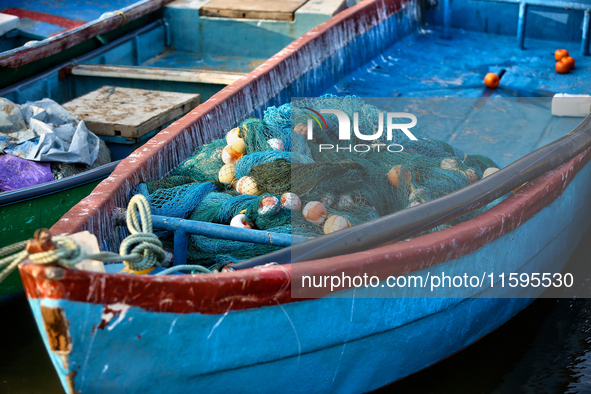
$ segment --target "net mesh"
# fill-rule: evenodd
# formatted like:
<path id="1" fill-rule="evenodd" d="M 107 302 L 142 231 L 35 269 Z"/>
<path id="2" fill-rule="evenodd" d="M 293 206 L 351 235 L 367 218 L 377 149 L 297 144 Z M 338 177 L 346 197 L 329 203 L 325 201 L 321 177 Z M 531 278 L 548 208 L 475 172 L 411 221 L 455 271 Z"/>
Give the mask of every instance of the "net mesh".
<path id="1" fill-rule="evenodd" d="M 338 97 L 326 95 L 320 98 L 306 99 L 276 107 L 268 107 L 262 119 L 251 118 L 244 121 L 224 137 L 201 147 L 163 180 L 141 183 L 132 191 L 146 196 L 155 214 L 281 233 L 315 237 L 368 221 L 442 197 L 481 179 L 486 168 L 499 167 L 488 157 L 476 154 L 471 155 L 443 141 L 430 138 L 418 125 L 409 129 L 418 140 L 413 140 L 400 128 L 386 132 L 387 113 L 357 97 Z M 216 268 L 276 250 L 277 246 L 208 238 L 194 234 L 189 241 L 188 262 Z M 319 117 L 320 111 L 327 108 L 343 111 L 355 123 L 360 133 L 351 132 L 350 140 L 340 140 L 338 118 L 331 114 Z M 486 209 L 482 208 L 428 231 L 437 231 L 474 217 Z M 408 123 L 408 119 L 394 119 L 394 123 Z M 173 247 L 169 234 L 164 244 Z M 312 139 L 308 136 L 311 124 Z"/>

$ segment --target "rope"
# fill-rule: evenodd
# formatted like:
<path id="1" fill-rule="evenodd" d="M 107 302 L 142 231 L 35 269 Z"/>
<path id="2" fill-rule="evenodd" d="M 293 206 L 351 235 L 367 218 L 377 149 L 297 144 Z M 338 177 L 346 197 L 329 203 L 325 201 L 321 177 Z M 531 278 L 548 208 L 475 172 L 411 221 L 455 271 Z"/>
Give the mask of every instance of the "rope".
<path id="1" fill-rule="evenodd" d="M 181 271 L 196 271 L 202 273 L 211 273 L 213 272 L 203 266 L 197 265 L 177 265 L 179 266 L 174 266 L 164 270 L 154 275 L 166 275 L 174 273 Z"/>
<path id="2" fill-rule="evenodd" d="M 56 263 L 66 267 L 71 267 L 85 259 L 107 262 L 123 262 L 130 270 L 139 271 L 155 266 L 160 266 L 166 256 L 161 242 L 153 232 L 152 221 L 149 203 L 143 195 L 135 195 L 128 204 L 127 215 L 127 225 L 131 234 L 121 244 L 119 254 L 111 252 L 101 252 L 94 254 L 88 254 L 70 238 L 62 236 L 51 237 L 53 242 L 57 248 L 49 251 L 30 254 L 27 250 L 22 250 L 29 241 L 23 241 L 0 249 L 0 257 L 4 257 L 0 262 L 0 268 L 5 267 L 0 273 L 0 283 L 17 267 L 17 265 L 28 257 L 33 263 L 44 265 Z M 200 266 L 187 266 L 192 270 L 203 272 L 212 272 Z"/>

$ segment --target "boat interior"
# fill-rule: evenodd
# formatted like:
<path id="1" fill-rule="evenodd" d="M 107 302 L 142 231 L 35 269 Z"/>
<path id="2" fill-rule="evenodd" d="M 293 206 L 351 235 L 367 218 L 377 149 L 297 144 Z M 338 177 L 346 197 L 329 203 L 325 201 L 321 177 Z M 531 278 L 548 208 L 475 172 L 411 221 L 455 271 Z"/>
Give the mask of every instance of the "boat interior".
<path id="1" fill-rule="evenodd" d="M 228 128 L 249 116 L 260 116 L 267 106 L 287 103 L 293 95 L 312 96 L 326 93 L 375 97 L 421 98 L 456 97 L 459 101 L 449 101 L 440 108 L 457 115 L 444 127 L 428 129 L 431 136 L 473 152 L 486 152 L 502 167 L 573 129 L 581 120 L 576 118 L 554 118 L 551 114 L 551 97 L 556 93 L 583 94 L 590 91 L 589 23 L 590 5 L 583 3 L 529 2 L 524 6 L 509 0 L 495 2 L 468 0 L 463 2 L 434 1 L 402 2 L 404 11 L 372 31 L 374 46 L 360 49 L 367 41 L 353 39 L 346 47 L 315 47 L 316 52 L 326 51 L 332 53 L 320 63 L 308 65 L 311 70 L 297 80 L 273 88 L 280 93 L 273 96 L 263 92 L 250 104 L 236 110 L 226 121 Z M 71 61 L 54 67 L 43 74 L 5 88 L 0 94 L 17 103 L 48 97 L 63 103 L 106 85 L 201 94 L 202 103 L 224 87 L 240 80 L 279 51 L 286 45 L 319 23 L 342 11 L 348 4 L 342 1 L 304 2 L 287 16 L 254 18 L 253 13 L 225 13 L 214 7 L 216 1 L 177 0 L 167 4 L 154 20 L 142 27 Z M 556 74 L 553 52 L 559 48 L 567 49 L 576 59 L 576 67 L 568 74 Z M 491 101 L 488 118 L 478 99 L 496 97 L 520 100 L 536 110 L 515 110 L 511 104 L 496 105 Z M 494 91 L 483 86 L 482 79 L 488 71 L 502 74 L 501 86 Z M 480 132 L 464 132 L 476 124 L 490 123 L 494 119 L 496 124 Z M 178 161 L 189 156 L 196 147 L 191 144 L 173 160 Z M 223 131 L 216 124 L 214 133 L 195 143 L 206 142 Z M 159 173 L 166 174 L 173 168 L 163 166 Z M 499 113 L 515 111 L 511 116 L 499 117 Z M 128 5 L 112 3 L 110 8 Z"/>

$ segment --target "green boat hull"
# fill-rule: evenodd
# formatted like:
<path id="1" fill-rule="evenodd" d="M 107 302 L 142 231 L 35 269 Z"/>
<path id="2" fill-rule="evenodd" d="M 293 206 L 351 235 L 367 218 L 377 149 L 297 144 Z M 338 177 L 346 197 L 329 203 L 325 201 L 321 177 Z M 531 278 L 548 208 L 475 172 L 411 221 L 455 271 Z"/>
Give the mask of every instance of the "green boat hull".
<path id="1" fill-rule="evenodd" d="M 49 228 L 62 217 L 65 213 L 93 190 L 100 181 L 95 181 L 84 185 L 29 200 L 0 207 L 0 247 L 4 247 L 32 237 L 36 230 L 42 228 Z M 18 272 L 14 270 L 5 280 L 0 283 L 0 303 L 22 292 L 23 286 Z"/>

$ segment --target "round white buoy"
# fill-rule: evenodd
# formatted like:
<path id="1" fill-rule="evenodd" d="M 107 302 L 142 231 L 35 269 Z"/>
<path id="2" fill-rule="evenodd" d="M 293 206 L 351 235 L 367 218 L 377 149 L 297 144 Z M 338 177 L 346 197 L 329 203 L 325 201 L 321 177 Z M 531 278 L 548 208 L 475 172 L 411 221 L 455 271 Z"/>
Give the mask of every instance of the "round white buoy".
<path id="1" fill-rule="evenodd" d="M 226 184 L 231 184 L 234 179 L 235 173 L 235 169 L 236 165 L 232 163 L 228 163 L 230 164 L 225 164 L 220 170 L 218 174 L 219 181 Z"/>
<path id="2" fill-rule="evenodd" d="M 281 197 L 281 203 L 284 208 L 292 210 L 300 210 L 301 208 L 301 201 L 298 195 L 294 193 L 290 192 L 286 192 L 288 193 L 284 193 Z"/>
<path id="3" fill-rule="evenodd" d="M 229 164 L 231 163 L 236 164 L 238 160 L 242 157 L 241 153 L 235 151 L 232 147 L 233 146 L 227 145 L 223 150 L 222 155 L 222 159 L 225 164 Z"/>
<path id="4" fill-rule="evenodd" d="M 256 196 L 262 193 L 258 188 L 257 184 L 253 179 L 248 176 L 244 176 L 237 182 L 236 186 L 236 190 L 239 194 L 244 195 L 252 195 Z"/>
<path id="5" fill-rule="evenodd" d="M 354 204 L 354 200 L 351 194 L 345 193 L 341 195 L 337 204 L 337 209 L 347 209 L 353 206 Z"/>
<path id="6" fill-rule="evenodd" d="M 446 158 L 441 161 L 440 168 L 442 169 L 455 170 L 459 169 L 459 166 L 458 161 L 452 158 Z"/>
<path id="7" fill-rule="evenodd" d="M 232 145 L 235 139 L 240 138 L 241 138 L 240 131 L 238 127 L 236 127 L 228 132 L 226 135 L 226 139 L 227 145 Z"/>
<path id="8" fill-rule="evenodd" d="M 246 145 L 245 141 L 241 138 L 237 137 L 239 138 L 235 138 L 232 143 L 231 146 L 233 150 L 240 154 L 244 154 L 246 151 Z"/>
<path id="9" fill-rule="evenodd" d="M 251 228 L 248 224 L 246 220 L 246 216 L 243 214 L 238 214 L 231 219 L 230 226 L 241 228 Z"/>
<path id="10" fill-rule="evenodd" d="M 347 219 L 339 215 L 330 215 L 327 219 L 324 225 L 323 230 L 325 234 L 327 234 L 341 230 L 346 228 L 350 226 L 350 224 Z"/>
<path id="11" fill-rule="evenodd" d="M 258 214 L 262 215 L 271 213 L 277 211 L 279 207 L 279 201 L 276 197 L 272 196 L 265 196 L 261 201 L 257 209 Z"/>
<path id="12" fill-rule="evenodd" d="M 274 139 L 270 139 L 267 141 L 269 145 L 270 145 L 272 149 L 277 150 L 284 151 L 284 142 L 276 138 L 272 138 Z"/>
<path id="13" fill-rule="evenodd" d="M 499 169 L 494 167 L 490 167 L 485 170 L 483 174 L 483 179 L 489 176 L 498 171 L 499 171 Z"/>
<path id="14" fill-rule="evenodd" d="M 317 201 L 313 201 L 306 204 L 302 212 L 303 217 L 307 220 L 311 222 L 320 225 L 324 222 L 325 218 L 326 220 L 327 212 L 326 207 L 321 203 Z"/>

